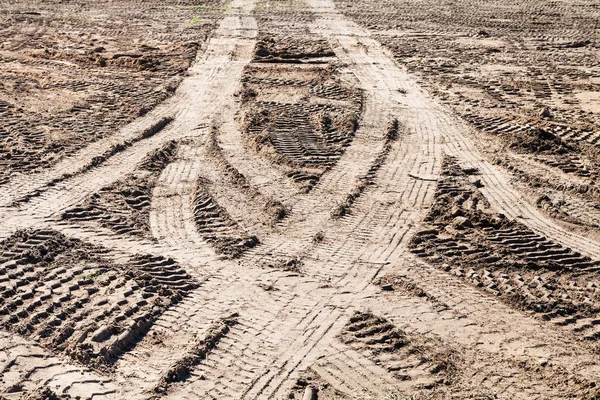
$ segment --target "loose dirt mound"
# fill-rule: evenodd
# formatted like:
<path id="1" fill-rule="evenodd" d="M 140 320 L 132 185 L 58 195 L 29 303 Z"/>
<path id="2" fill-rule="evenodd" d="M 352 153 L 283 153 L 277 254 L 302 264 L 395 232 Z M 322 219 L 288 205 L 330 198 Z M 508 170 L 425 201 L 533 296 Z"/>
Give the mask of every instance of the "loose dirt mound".
<path id="1" fill-rule="evenodd" d="M 296 63 L 303 62 L 311 62 L 311 59 L 315 59 L 329 57 L 335 57 L 335 54 L 326 40 L 312 39 L 308 41 L 304 38 L 293 35 L 287 35 L 273 34 L 262 33 L 261 37 L 258 39 L 255 52 L 255 62 L 284 62 Z"/>

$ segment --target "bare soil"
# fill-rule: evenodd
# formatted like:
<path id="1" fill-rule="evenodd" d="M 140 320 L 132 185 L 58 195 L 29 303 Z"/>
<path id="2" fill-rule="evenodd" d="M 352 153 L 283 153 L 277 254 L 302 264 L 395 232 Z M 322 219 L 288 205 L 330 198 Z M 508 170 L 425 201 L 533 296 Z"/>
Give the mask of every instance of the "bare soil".
<path id="1" fill-rule="evenodd" d="M 16 0 L 0 5 L 0 399 L 299 399 L 595 399 L 600 397 L 600 131 L 599 6 L 591 0 L 544 1 L 268 0 L 136 0 L 96 1 Z"/>

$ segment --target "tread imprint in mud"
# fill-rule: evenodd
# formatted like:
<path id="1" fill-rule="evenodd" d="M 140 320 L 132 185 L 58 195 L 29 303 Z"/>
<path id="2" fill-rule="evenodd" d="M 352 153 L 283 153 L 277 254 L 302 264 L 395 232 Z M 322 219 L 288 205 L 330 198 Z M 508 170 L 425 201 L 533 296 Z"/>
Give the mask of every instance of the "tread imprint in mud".
<path id="1" fill-rule="evenodd" d="M 384 95 L 369 103 L 370 115 L 339 175 L 328 175 L 318 194 L 283 196 L 292 216 L 268 242 L 268 248 L 239 263 L 213 259 L 212 252 L 200 252 L 194 240 L 176 242 L 192 217 L 198 233 L 224 257 L 235 258 L 260 242 L 245 229 L 253 225 L 234 211 L 231 199 L 261 173 L 246 178 L 222 157 L 205 151 L 204 168 L 218 161 L 231 179 L 212 183 L 205 179 L 188 179 L 184 190 L 173 192 L 186 178 L 159 187 L 163 199 L 176 198 L 168 207 L 154 207 L 177 216 L 164 226 L 172 229 L 174 248 L 129 237 L 151 238 L 149 213 L 153 189 L 163 170 L 175 157 L 177 142 L 170 142 L 143 160 L 132 173 L 105 187 L 61 216 L 81 224 L 67 230 L 120 249 L 154 248 L 192 260 L 206 280 L 202 290 L 176 261 L 159 255 L 139 254 L 127 258 L 49 230 L 21 231 L 0 244 L 0 327 L 13 337 L 38 343 L 62 359 L 63 354 L 117 378 L 119 390 L 91 391 L 88 386 L 108 383 L 110 378 L 81 381 L 90 398 L 107 394 L 185 398 L 279 398 L 308 363 L 311 379 L 298 381 L 288 398 L 362 398 L 333 390 L 331 382 L 359 378 L 355 386 L 368 392 L 389 381 L 407 392 L 388 398 L 436 398 L 436 389 L 452 380 L 457 368 L 449 346 L 426 332 L 445 330 L 444 316 L 430 311 L 408 317 L 406 332 L 394 324 L 405 324 L 385 306 L 386 317 L 357 311 L 334 340 L 351 309 L 382 300 L 368 280 L 406 251 L 404 239 L 428 200 L 439 153 L 439 143 L 456 147 L 462 132 L 444 143 L 443 116 L 433 101 L 405 118 L 421 116 L 403 145 L 390 149 L 398 134 L 398 121 L 393 122 L 381 152 L 366 152 L 365 147 L 380 139 L 368 133 L 383 129 L 384 119 L 407 111 L 398 94 L 409 94 L 413 81 L 400 75 L 397 88 L 382 78 L 369 94 L 384 88 Z M 17 0 L 17 13 L 0 8 L 0 26 L 0 66 L 27 66 L 26 74 L 0 69 L 0 109 L 0 162 L 0 185 L 10 181 L 10 173 L 50 168 L 62 158 L 145 114 L 173 93 L 223 8 L 229 15 L 214 41 L 224 52 L 207 53 L 207 61 L 242 67 L 257 24 L 261 30 L 252 63 L 245 69 L 239 96 L 241 130 L 249 145 L 308 191 L 333 167 L 353 142 L 363 110 L 363 96 L 350 69 L 369 82 L 369 72 L 394 74 L 378 46 L 369 45 L 371 32 L 358 30 L 330 8 L 334 1 L 310 1 L 314 14 L 298 0 L 258 0 L 252 19 L 253 0 L 215 8 L 219 1 L 195 0 L 117 2 L 100 0 L 117 22 L 96 15 L 90 20 L 85 6 L 77 18 L 61 4 L 40 4 L 39 11 Z M 377 36 L 412 73 L 419 73 L 432 93 L 481 131 L 501 139 L 517 154 L 595 188 L 598 139 L 595 117 L 567 110 L 565 104 L 578 105 L 578 92 L 600 88 L 583 82 L 599 76 L 577 72 L 580 66 L 596 68 L 597 5 L 560 3 L 511 5 L 457 0 L 432 4 L 385 0 L 372 3 L 341 0 L 339 9 L 374 31 L 389 30 Z M 447 156 L 426 226 L 411 239 L 412 252 L 494 295 L 592 339 L 600 338 L 597 278 L 600 264 L 490 209 L 474 169 L 464 169 Z M 474 329 L 462 343 L 487 342 L 474 351 L 492 353 L 483 331 L 500 320 L 463 314 L 451 324 L 455 341 L 464 326 Z M 31 111 L 31 97 L 52 90 L 75 97 L 65 110 Z M 348 195 L 330 217 L 348 217 L 340 222 L 311 216 L 311 206 Z M 546 331 L 522 348 L 498 350 L 497 358 L 508 365 L 515 353 L 545 346 Z M 26 398 L 71 398 L 52 389 L 31 386 L 22 392 Z M 315 13 L 324 20 L 337 20 L 340 30 L 329 29 L 326 40 L 316 35 Z M 511 383 L 521 365 L 485 379 L 497 396 L 497 379 Z M 232 87 L 236 79 L 210 74 L 210 88 Z M 177 165 L 181 176 L 203 175 L 187 158 Z M 93 220 L 115 231 L 124 241 L 109 239 L 102 230 L 82 225 Z M 415 285 L 403 299 L 406 318 L 420 293 Z M 253 260 L 285 257 L 277 270 L 267 270 Z M 525 66 L 513 56 L 526 57 L 535 48 L 541 67 Z M 207 114 L 207 119 L 234 112 L 233 99 Z M 566 219 L 550 197 L 540 197 L 539 205 Z M 452 299 L 461 283 L 442 284 L 434 287 Z M 463 309 L 484 298 L 471 291 L 472 297 L 455 296 Z M 93 168 L 122 150 L 115 147 L 87 164 Z M 190 109 L 223 93 L 209 89 L 210 96 L 191 99 Z M 283 217 L 289 211 L 277 200 L 265 205 Z M 358 185 L 348 194 L 343 184 L 358 175 Z M 246 315 L 217 318 L 239 307 Z M 47 33 L 57 26 L 63 37 L 57 41 Z M 187 114 L 172 110 L 185 128 Z M 338 59 L 330 43 L 348 53 Z M 142 336 L 148 340 L 126 355 Z M 264 185 L 288 180 L 279 175 Z M 235 191 L 222 190 L 228 183 L 238 185 Z M 12 92 L 23 94 L 23 101 L 9 97 Z M 500 70 L 482 74 L 483 65 Z M 341 58 L 360 62 L 347 67 Z M 58 370 L 56 375 L 84 373 Z M 197 162 L 200 151 L 188 151 Z M 49 358 L 43 351 L 30 357 Z M 497 360 L 484 353 L 485 363 Z M 462 12 L 447 12 L 449 4 Z M 560 349 L 576 350 L 568 343 Z M 506 71 L 510 63 L 520 68 Z"/>
<path id="2" fill-rule="evenodd" d="M 102 189 L 90 197 L 86 204 L 69 209 L 62 214 L 62 219 L 81 222 L 88 221 L 96 221 L 120 234 L 127 234 L 149 238 L 152 238 L 149 223 L 150 204 L 153 188 L 162 170 L 175 156 L 177 149 L 177 141 L 170 141 L 162 147 L 147 155 L 134 172 L 126 178 Z"/>
<path id="3" fill-rule="evenodd" d="M 54 2 L 36 4 L 34 8 L 30 2 L 20 1 L 3 4 L 0 10 L 5 16 L 0 36 L 4 51 L 0 57 L 0 119 L 4 122 L 0 128 L 0 184 L 8 182 L 13 173 L 25 173 L 51 167 L 62 158 L 118 129 L 126 124 L 147 113 L 173 94 L 195 57 L 223 10 L 219 1 L 208 0 L 199 8 L 195 1 L 167 1 L 160 4 L 142 1 L 123 3 L 100 1 L 82 7 Z"/>
<path id="4" fill-rule="evenodd" d="M 206 360 L 208 354 L 217 347 L 220 341 L 225 338 L 229 332 L 231 327 L 237 324 L 238 313 L 235 313 L 222 318 L 212 323 L 205 334 L 192 343 L 184 353 L 183 357 L 170 366 L 160 379 L 158 383 L 153 390 L 158 393 L 167 393 L 171 385 L 177 382 L 184 381 L 189 377 L 192 369 L 202 362 Z"/>
<path id="5" fill-rule="evenodd" d="M 247 67 L 242 78 L 243 86 L 241 93 L 243 102 L 245 131 L 251 144 L 258 150 L 262 150 L 287 171 L 287 175 L 307 189 L 311 188 L 325 171 L 335 165 L 344 150 L 351 142 L 362 111 L 362 92 L 339 79 L 339 71 L 334 52 L 323 39 L 310 37 L 304 32 L 291 36 L 284 36 L 264 31 L 256 46 L 254 62 Z"/>
<path id="6" fill-rule="evenodd" d="M 479 129 L 490 134 L 502 136 L 508 141 L 509 147 L 519 151 L 526 151 L 534 154 L 533 159 L 538 162 L 558 169 L 566 173 L 571 173 L 584 178 L 594 178 L 598 177 L 598 171 L 593 164 L 585 161 L 582 157 L 583 152 L 579 148 L 566 144 L 563 139 L 564 135 L 563 130 L 568 128 L 563 125 L 541 124 L 534 122 L 528 123 L 505 117 L 484 117 L 472 114 L 464 114 L 463 118 Z"/>
<path id="7" fill-rule="evenodd" d="M 171 260 L 153 256 L 137 256 L 128 264 L 116 264 L 103 256 L 106 250 L 88 245 L 51 230 L 30 230 L 19 232 L 0 244 L 0 323 L 3 328 L 31 338 L 49 349 L 62 352 L 81 362 L 95 366 L 108 365 L 122 352 L 149 329 L 153 322 L 167 307 L 180 299 L 183 294 L 197 286 L 189 276 Z"/>
<path id="8" fill-rule="evenodd" d="M 213 245 L 218 253 L 227 257 L 236 258 L 242 255 L 245 250 L 258 246 L 260 242 L 256 236 L 247 234 L 243 230 L 230 216 L 225 209 L 218 204 L 211 196 L 209 192 L 209 183 L 203 178 L 199 178 L 193 202 L 193 212 L 197 230 L 204 239 Z"/>
<path id="9" fill-rule="evenodd" d="M 425 389 L 431 389 L 447 380 L 455 368 L 451 354 L 440 342 L 427 343 L 424 338 L 417 338 L 407 335 L 385 318 L 376 316 L 369 312 L 356 312 L 350 319 L 340 336 L 340 340 L 385 368 L 397 379 L 408 382 L 414 390 Z"/>
<path id="10" fill-rule="evenodd" d="M 481 2 L 461 1 L 450 3 L 427 1 L 416 6 L 410 1 L 355 2 L 347 0 L 335 0 L 337 8 L 350 19 L 369 30 L 419 82 L 430 93 L 476 128 L 477 140 L 483 140 L 493 148 L 489 153 L 517 154 L 531 161 L 530 168 L 522 168 L 527 175 L 532 170 L 531 165 L 545 166 L 547 181 L 542 179 L 522 179 L 536 197 L 542 197 L 553 187 L 552 183 L 566 174 L 585 179 L 586 184 L 577 188 L 597 193 L 600 158 L 600 141 L 598 95 L 600 91 L 600 71 L 596 58 L 598 34 L 592 22 L 600 14 L 593 0 L 576 3 L 534 2 L 519 4 L 503 1 Z M 549 216 L 593 228 L 598 235 L 596 223 L 586 218 L 568 218 L 550 210 Z M 574 208 L 590 200 L 574 190 L 566 208 Z M 505 159 L 502 165 L 511 170 L 517 167 Z"/>
<path id="11" fill-rule="evenodd" d="M 431 228 L 417 233 L 411 240 L 412 251 L 452 273 L 493 294 L 500 296 L 508 302 L 522 308 L 539 313 L 541 317 L 561 325 L 570 325 L 588 339 L 599 338 L 598 329 L 593 327 L 599 308 L 599 293 L 596 288 L 597 276 L 600 266 L 598 262 L 562 246 L 536 233 L 521 223 L 509 219 L 491 210 L 485 198 L 477 188 L 480 183 L 473 175 L 478 171 L 462 169 L 453 157 L 445 157 L 443 164 L 443 171 L 437 187 L 435 202 L 425 221 Z"/>

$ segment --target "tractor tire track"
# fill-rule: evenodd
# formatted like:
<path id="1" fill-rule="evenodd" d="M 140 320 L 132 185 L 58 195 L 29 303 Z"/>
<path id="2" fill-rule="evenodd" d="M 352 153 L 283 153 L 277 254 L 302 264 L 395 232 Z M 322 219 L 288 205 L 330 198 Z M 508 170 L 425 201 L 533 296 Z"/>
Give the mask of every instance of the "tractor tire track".
<path id="1" fill-rule="evenodd" d="M 32 199 L 16 211 L 12 208 L 3 209 L 5 232 L 0 233 L 7 236 L 13 230 L 56 215 L 81 201 L 91 194 L 112 183 L 133 170 L 136 165 L 150 152 L 160 147 L 169 140 L 185 137 L 202 136 L 203 128 L 227 98 L 226 93 L 234 93 L 238 82 L 230 76 L 231 68 L 235 66 L 240 72 L 247 61 L 236 61 L 236 55 L 243 46 L 238 42 L 245 37 L 253 35 L 252 30 L 247 30 L 244 24 L 249 18 L 246 14 L 237 15 L 239 8 L 244 3 L 234 2 L 229 6 L 229 15 L 225 16 L 209 41 L 206 51 L 188 71 L 188 76 L 179 87 L 176 96 L 164 107 L 168 107 L 168 115 L 176 115 L 171 124 L 159 133 L 112 157 L 100 166 L 87 172 L 62 181 L 38 197 Z M 92 149 L 84 151 L 80 157 L 64 162 L 78 168 L 89 161 Z M 146 126 L 144 122 L 137 122 L 129 131 L 137 131 L 137 127 Z"/>
<path id="2" fill-rule="evenodd" d="M 347 20 L 336 8 L 332 0 L 308 0 L 309 11 L 318 18 L 309 28 L 329 40 L 337 55 L 352 70 L 365 91 L 365 112 L 355 139 L 338 162 L 308 194 L 300 194 L 273 168 L 265 168 L 265 177 L 260 177 L 261 161 L 244 151 L 233 121 L 234 97 L 243 69 L 253 55 L 257 25 L 250 13 L 255 1 L 234 0 L 204 54 L 178 91 L 174 121 L 163 131 L 114 156 L 95 169 L 66 180 L 16 209 L 4 208 L 0 238 L 20 227 L 46 226 L 111 250 L 107 256 L 122 262 L 139 253 L 172 257 L 200 285 L 158 317 L 142 340 L 116 360 L 110 379 L 46 356 L 48 352 L 28 343 L 24 356 L 9 351 L 22 348 L 16 335 L 0 341 L 6 344 L 6 377 L 25 383 L 27 391 L 59 380 L 61 392 L 113 398 L 133 397 L 265 399 L 288 398 L 300 376 L 310 370 L 346 396 L 379 399 L 394 393 L 411 394 L 412 383 L 398 380 L 392 372 L 338 338 L 355 312 L 373 309 L 402 330 L 414 335 L 440 337 L 452 347 L 460 347 L 472 361 L 458 378 L 472 381 L 461 389 L 463 395 L 480 388 L 504 398 L 554 398 L 569 393 L 570 378 L 595 383 L 599 372 L 592 348 L 560 330 L 513 309 L 444 272 L 409 255 L 407 245 L 432 203 L 444 152 L 482 171 L 483 191 L 495 207 L 513 217 L 525 216 L 524 223 L 544 234 L 594 257 L 599 253 L 595 241 L 569 234 L 520 198 L 503 171 L 483 159 L 465 124 L 431 99 L 366 30 Z M 219 170 L 204 150 L 209 125 L 225 111 L 224 132 L 221 136 L 227 158 L 257 187 L 268 185 L 267 195 L 285 199 L 293 212 L 272 230 L 264 229 L 265 243 L 233 260 L 219 258 L 194 226 L 194 193 L 199 176 L 210 174 L 226 207 L 243 226 L 258 227 L 261 218 L 242 214 L 254 204 L 224 179 L 214 179 Z M 153 194 L 150 222 L 157 241 L 120 237 L 97 225 L 84 226 L 53 220 L 58 213 L 134 169 L 147 153 L 172 139 L 184 144 L 177 159 L 163 170 Z M 235 312 L 236 318 L 200 356 L 187 346 L 211 337 L 211 328 Z M 371 181 L 339 220 L 330 216 L 337 203 L 342 202 L 364 176 Z M 380 165 L 374 166 L 385 145 L 385 133 L 391 119 L 397 119 L 402 127 L 398 140 L 391 143 Z M 380 276 L 399 275 L 411 285 L 384 291 L 372 283 Z M 169 383 L 161 393 L 149 392 L 167 378 Z M 177 363 L 194 359 L 181 371 Z M 119 135 L 132 135 L 135 125 Z M 52 368 L 58 368 L 66 375 L 54 375 Z M 243 206 L 235 211 L 236 199 Z M 532 372 L 527 366 L 542 366 Z M 184 371 L 183 377 L 171 372 Z"/>

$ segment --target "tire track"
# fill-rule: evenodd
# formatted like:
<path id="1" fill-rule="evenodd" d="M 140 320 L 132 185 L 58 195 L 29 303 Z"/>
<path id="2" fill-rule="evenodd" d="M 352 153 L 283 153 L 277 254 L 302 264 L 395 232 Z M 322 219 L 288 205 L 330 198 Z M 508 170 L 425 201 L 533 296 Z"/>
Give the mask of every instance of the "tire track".
<path id="1" fill-rule="evenodd" d="M 35 390 L 40 387 L 50 388 L 57 393 L 69 395 L 73 397 L 78 396 L 82 399 L 114 399 L 119 386 L 109 378 L 55 356 L 36 344 L 15 334 L 0 331 L 0 393 L 7 396 Z"/>
<path id="2" fill-rule="evenodd" d="M 480 190 L 488 199 L 494 208 L 512 218 L 517 219 L 537 232 L 557 242 L 562 243 L 584 254 L 600 260 L 600 244 L 593 239 L 571 232 L 567 231 L 551 218 L 545 215 L 533 204 L 527 202 L 510 183 L 510 177 L 505 171 L 485 160 L 470 137 L 459 133 L 462 127 L 463 132 L 469 131 L 466 125 L 461 126 L 459 121 L 446 117 L 447 127 L 445 133 L 447 138 L 446 147 L 447 154 L 457 156 L 465 165 L 477 168 L 482 172 L 481 179 L 485 186 Z"/>
<path id="3" fill-rule="evenodd" d="M 360 178 L 367 174 L 383 148 L 388 124 L 400 110 L 399 97 L 396 86 L 386 79 L 382 70 L 366 69 L 359 71 L 353 71 L 362 88 L 367 91 L 364 100 L 364 111 L 353 141 L 333 168 L 325 173 L 309 194 L 301 194 L 287 201 L 293 212 L 279 226 L 282 235 L 273 235 L 265 239 L 263 245 L 248 254 L 253 256 L 252 260 L 257 263 L 276 262 L 283 255 L 289 258 L 295 253 L 301 253 L 303 247 L 298 247 L 297 243 L 308 243 L 316 232 L 315 228 L 327 223 L 334 205 L 343 203 L 351 189 L 359 183 Z M 351 41 L 344 46 L 340 43 L 341 38 L 336 37 L 331 44 L 338 58 L 343 62 L 359 67 L 366 63 L 364 56 L 359 56 L 355 51 L 360 44 L 345 36 L 342 40 Z M 313 30 L 327 38 L 329 32 L 321 32 L 314 24 Z M 347 49 L 354 49 L 354 54 L 350 55 Z M 383 87 L 378 87 L 382 82 L 386 82 Z M 375 87 L 379 90 L 370 90 Z"/>
<path id="4" fill-rule="evenodd" d="M 406 97 L 405 106 L 413 110 L 421 110 L 418 120 L 422 121 L 425 129 L 433 130 L 445 142 L 444 151 L 459 158 L 471 166 L 479 168 L 482 173 L 482 180 L 486 185 L 482 190 L 497 209 L 514 218 L 522 217 L 523 222 L 538 232 L 558 242 L 563 243 L 585 254 L 596 258 L 600 258 L 600 247 L 597 242 L 586 237 L 569 232 L 562 228 L 550 218 L 546 217 L 533 205 L 526 202 L 510 184 L 508 174 L 486 160 L 477 147 L 470 135 L 473 131 L 466 123 L 451 115 L 450 111 L 437 104 L 426 95 L 410 75 L 396 67 L 390 56 L 386 57 L 379 44 L 372 40 L 364 45 L 369 48 L 369 55 L 385 65 L 391 70 L 395 70 L 398 85 L 406 91 Z M 365 36 L 366 32 L 355 34 Z M 411 127 L 408 121 L 407 126 Z"/>
<path id="5" fill-rule="evenodd" d="M 244 45 L 243 40 L 253 35 L 253 30 L 248 30 L 244 23 L 252 23 L 244 13 L 237 15 L 244 3 L 235 1 L 230 4 L 228 14 L 223 19 L 208 43 L 206 51 L 188 71 L 188 76 L 180 85 L 173 99 L 153 112 L 152 116 L 165 116 L 157 112 L 167 110 L 167 115 L 176 115 L 171 124 L 159 133 L 113 156 L 99 167 L 61 182 L 44 193 L 40 197 L 34 198 L 16 212 L 11 208 L 4 208 L 3 215 L 8 232 L 22 226 L 27 226 L 38 220 L 54 216 L 82 200 L 102 187 L 109 185 L 128 173 L 151 151 L 162 146 L 167 141 L 184 137 L 202 136 L 203 131 L 197 129 L 207 123 L 223 103 L 227 93 L 234 93 L 238 83 L 231 75 L 231 68 L 237 68 L 240 72 L 247 61 L 236 59 L 238 53 L 243 54 Z M 64 161 L 67 168 L 72 164 L 76 171 L 83 166 L 94 156 L 102 154 L 114 142 L 104 141 L 84 151 L 74 159 Z M 118 140 L 148 126 L 148 122 L 156 120 L 149 117 L 135 123 L 124 132 Z M 95 153 L 99 149 L 103 151 L 99 154 Z M 60 175 L 66 172 L 60 169 Z"/>
<path id="6" fill-rule="evenodd" d="M 311 276 L 321 277 L 326 281 L 331 281 L 337 289 L 333 294 L 329 294 L 318 304 L 311 309 L 322 309 L 318 314 L 319 318 L 314 320 L 303 330 L 304 334 L 292 340 L 285 348 L 290 349 L 270 363 L 279 366 L 274 370 L 266 370 L 257 377 L 243 394 L 243 398 L 280 397 L 289 387 L 292 381 L 291 377 L 300 369 L 310 366 L 323 349 L 315 350 L 320 343 L 329 343 L 338 332 L 345 322 L 341 315 L 348 315 L 346 299 L 342 302 L 346 306 L 340 306 L 341 311 L 336 309 L 330 310 L 327 305 L 332 302 L 336 303 L 341 301 L 333 299 L 342 292 L 365 295 L 365 288 L 377 271 L 372 269 L 370 264 L 352 263 L 356 258 L 358 249 L 364 244 L 364 240 L 376 230 L 378 221 L 387 221 L 386 210 L 378 209 L 374 212 L 369 213 L 366 219 L 361 213 L 354 221 L 358 226 L 348 231 L 346 220 L 344 233 L 339 233 L 341 241 L 333 240 L 336 245 L 327 248 L 315 257 L 315 260 L 331 258 L 330 262 L 324 264 L 318 261 L 305 260 L 304 270 Z M 402 142 L 402 152 L 395 148 L 398 159 L 394 169 L 389 173 L 386 167 L 381 172 L 394 178 L 398 173 L 397 169 L 403 167 L 406 174 L 418 163 L 422 161 L 422 152 L 414 149 Z M 234 397 L 235 390 L 225 388 L 217 389 L 206 382 L 211 380 L 209 370 L 203 370 L 205 392 L 199 392 L 199 385 L 193 385 L 185 391 L 189 396 L 189 392 L 210 394 L 211 389 L 214 396 Z M 366 379 L 360 383 L 373 392 L 381 394 L 380 390 L 375 387 Z M 375 225 L 372 229 L 368 229 L 357 238 L 356 231 L 371 224 Z M 403 157 L 407 153 L 416 154 L 410 163 L 404 163 Z M 384 132 L 389 119 L 378 126 Z M 418 148 L 420 141 L 416 139 L 412 141 Z M 336 272 L 340 274 L 336 280 L 331 280 Z M 236 343 L 244 343 L 241 337 Z M 390 190 L 389 183 L 385 190 Z M 348 303 L 353 298 L 349 295 Z M 220 382 L 220 377 L 213 380 Z M 394 186 L 394 190 L 402 188 Z M 352 267 L 348 271 L 348 263 Z M 242 363 L 241 359 L 235 359 Z"/>
<path id="7" fill-rule="evenodd" d="M 151 220 L 154 236 L 166 244 L 180 248 L 207 248 L 208 244 L 199 234 L 195 223 L 193 206 L 198 177 L 207 178 L 211 181 L 219 181 L 221 189 L 226 189 L 225 195 L 218 196 L 216 201 L 231 201 L 227 195 L 233 195 L 237 201 L 240 193 L 222 182 L 223 171 L 215 169 L 214 164 L 210 163 L 206 148 L 209 140 L 218 140 L 214 138 L 206 138 L 207 134 L 205 130 L 204 141 L 193 141 L 183 147 L 179 160 L 167 167 L 159 180 L 160 184 L 153 193 Z M 214 50 L 223 53 L 223 48 L 230 49 L 227 68 L 223 67 L 218 71 L 226 85 L 221 88 L 218 104 L 212 104 L 213 115 L 208 114 L 205 121 L 213 123 L 224 113 L 233 118 L 231 107 L 244 68 L 250 61 L 254 53 L 257 31 L 256 22 L 251 14 L 255 2 L 234 1 L 231 5 L 231 10 L 236 10 L 234 15 L 225 18 L 223 26 L 228 27 L 228 33 L 219 43 L 219 47 Z M 239 201 L 230 204 L 225 204 L 225 208 L 236 213 L 235 216 L 242 217 Z M 250 223 L 253 227 L 258 226 L 256 222 Z M 248 222 L 247 214 L 244 222 Z M 241 194 L 242 199 L 247 196 Z"/>
<path id="8" fill-rule="evenodd" d="M 428 265 L 416 260 L 411 256 L 405 256 L 384 270 L 409 281 L 424 292 L 425 296 L 417 297 L 400 290 L 393 292 L 384 292 L 365 302 L 364 307 L 382 310 L 383 315 L 395 322 L 401 329 L 418 334 L 434 334 L 465 349 L 478 352 L 477 361 L 472 367 L 476 376 L 493 376 L 501 372 L 494 370 L 494 362 L 523 361 L 536 363 L 541 359 L 545 359 L 555 367 L 548 371 L 548 378 L 561 375 L 560 367 L 566 368 L 573 375 L 595 382 L 599 368 L 589 350 L 574 337 L 550 329 L 541 322 L 510 309 L 492 297 L 483 296 L 474 288 L 470 288 L 456 278 Z M 531 398 L 531 394 L 523 394 L 523 388 L 509 386 L 517 381 L 514 370 L 509 381 L 499 384 L 497 389 L 509 398 Z M 551 388 L 538 381 L 537 386 L 548 392 L 543 398 L 555 396 Z M 427 301 L 433 298 L 435 302 Z"/>
<path id="9" fill-rule="evenodd" d="M 407 190 L 408 194 L 408 197 L 407 201 L 411 209 L 417 208 L 417 210 L 422 209 L 424 204 L 423 200 L 427 198 L 426 194 L 428 193 L 432 194 L 433 185 L 430 184 L 428 189 L 426 189 L 424 184 L 412 185 L 417 188 L 417 192 L 411 189 Z M 420 220 L 414 219 L 414 218 L 419 216 L 417 212 L 413 212 L 413 218 L 407 218 L 403 220 L 404 224 L 410 226 L 411 220 L 412 219 L 412 223 L 416 223 Z M 423 169 L 425 170 L 418 172 L 424 172 L 431 173 L 435 167 L 431 163 Z M 436 132 L 435 125 L 433 130 L 430 126 L 426 126 L 422 131 L 429 132 Z M 435 113 L 427 115 L 429 121 L 434 120 L 435 122 Z M 330 24 L 336 27 L 343 25 L 338 20 Z M 405 233 L 400 237 L 407 238 Z M 377 62 L 378 66 L 382 64 L 382 62 Z M 417 207 L 419 202 L 422 207 Z M 322 266 L 318 269 L 322 272 Z M 369 48 L 371 55 L 372 56 L 371 48 Z M 351 248 L 355 246 L 347 246 Z M 345 284 L 341 286 L 347 287 Z M 397 234 L 399 232 L 393 232 Z M 359 283 L 361 280 L 357 280 Z"/>
<path id="10" fill-rule="evenodd" d="M 460 124 L 454 122 L 445 109 L 438 107 L 365 31 L 344 19 L 330 0 L 309 0 L 309 5 L 319 18 L 312 28 L 331 40 L 340 58 L 348 63 L 367 92 L 367 105 L 360 135 L 338 163 L 309 194 L 292 198 L 296 215 L 279 225 L 287 233 L 272 235 L 267 244 L 236 262 L 216 259 L 191 224 L 191 189 L 200 173 L 211 164 L 196 146 L 207 133 L 206 125 L 224 106 L 231 113 L 230 101 L 238 84 L 234 78 L 253 51 L 254 20 L 247 15 L 254 2 L 235 1 L 222 27 L 208 46 L 203 79 L 191 80 L 189 91 L 198 91 L 172 125 L 156 141 L 187 138 L 189 146 L 181 153 L 181 158 L 164 170 L 154 195 L 152 225 L 162 243 L 116 237 L 98 226 L 56 225 L 60 231 L 113 249 L 113 257 L 124 259 L 135 253 L 170 255 L 202 285 L 159 317 L 144 339 L 114 365 L 118 395 L 144 396 L 143 391 L 154 386 L 179 358 L 178 349 L 208 330 L 212 322 L 231 312 L 239 313 L 238 321 L 182 382 L 169 386 L 169 398 L 285 398 L 299 376 L 310 368 L 343 393 L 378 399 L 403 386 L 390 373 L 336 339 L 354 311 L 375 307 L 401 328 L 417 334 L 436 334 L 458 345 L 474 349 L 476 364 L 469 370 L 477 384 L 493 377 L 488 389 L 507 397 L 542 394 L 547 398 L 560 395 L 564 387 L 544 383 L 544 378 L 559 379 L 564 376 L 560 368 L 572 368 L 576 375 L 593 381 L 599 372 L 589 348 L 476 291 L 431 266 L 405 256 L 407 241 L 422 219 L 432 199 L 443 150 L 481 166 L 492 194 L 501 204 L 518 204 L 518 198 L 505 199 L 505 180 L 494 180 L 497 172 L 479 157 Z M 392 146 L 374 181 L 351 207 L 349 214 L 336 221 L 329 217 L 336 200 L 344 199 L 358 178 L 367 174 L 379 152 L 390 117 L 399 117 L 407 132 Z M 56 224 L 42 219 L 56 214 L 63 201 L 68 204 L 80 195 L 65 193 L 73 182 L 82 185 L 78 192 L 92 193 L 95 185 L 75 178 L 33 204 L 40 205 L 39 212 L 25 206 L 13 224 Z M 419 285 L 428 297 L 382 293 L 370 282 L 384 272 L 404 274 Z M 529 373 L 513 366 L 508 379 L 502 375 L 514 360 L 531 364 L 550 351 L 554 367 L 543 374 L 527 378 L 526 387 L 509 387 Z M 109 181 L 132 167 L 119 165 L 111 159 L 95 172 Z M 297 270 L 289 271 L 260 266 L 279 257 L 298 258 Z M 137 148 L 119 155 L 122 163 L 136 161 Z M 316 230 L 324 233 L 319 243 L 312 242 Z M 95 179 L 94 170 L 85 176 Z M 204 95 L 206 84 L 213 88 Z M 270 179 L 277 179 L 276 174 L 268 173 Z M 141 154 L 156 144 L 148 144 Z"/>
<path id="11" fill-rule="evenodd" d="M 199 148 L 188 144 L 182 144 L 176 160 L 168 165 L 162 173 L 153 192 L 151 205 L 150 220 L 153 237 L 170 248 L 194 248 L 200 251 L 204 250 L 199 256 L 209 257 L 212 252 L 208 243 L 201 238 L 195 226 L 192 207 L 196 183 L 200 172 L 198 166 Z"/>

